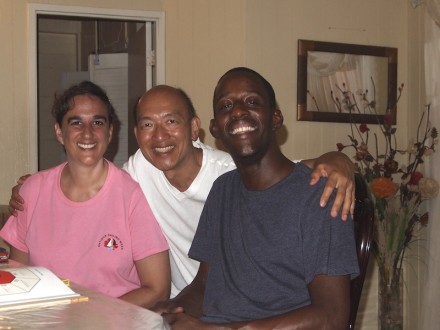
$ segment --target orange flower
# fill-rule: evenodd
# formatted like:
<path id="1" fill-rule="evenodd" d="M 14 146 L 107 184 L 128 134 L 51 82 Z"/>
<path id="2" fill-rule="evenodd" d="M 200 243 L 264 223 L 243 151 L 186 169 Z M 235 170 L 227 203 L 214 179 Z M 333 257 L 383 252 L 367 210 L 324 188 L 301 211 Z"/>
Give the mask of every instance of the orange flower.
<path id="1" fill-rule="evenodd" d="M 395 194 L 397 190 L 397 185 L 392 182 L 389 178 L 379 177 L 381 178 L 377 178 L 373 179 L 370 186 L 371 190 L 375 197 L 380 198 L 384 198 L 389 197 Z"/>

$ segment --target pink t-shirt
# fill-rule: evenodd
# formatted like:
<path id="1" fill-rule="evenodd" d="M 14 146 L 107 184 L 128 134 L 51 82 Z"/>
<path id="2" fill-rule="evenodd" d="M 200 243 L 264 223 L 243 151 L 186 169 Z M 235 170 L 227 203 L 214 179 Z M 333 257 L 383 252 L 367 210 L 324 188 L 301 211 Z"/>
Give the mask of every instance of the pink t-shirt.
<path id="1" fill-rule="evenodd" d="M 29 254 L 30 264 L 47 267 L 61 278 L 67 278 L 76 283 L 114 297 L 118 297 L 141 286 L 133 261 L 167 250 L 168 245 L 144 195 L 138 184 L 125 172 L 109 162 L 108 174 L 104 185 L 95 197 L 85 202 L 74 202 L 66 198 L 60 188 L 60 176 L 65 163 L 51 169 L 40 172 L 30 177 L 23 185 L 20 192 L 25 201 L 25 210 L 19 213 L 17 218 L 11 217 L 0 232 L 0 236 L 16 248 Z"/>

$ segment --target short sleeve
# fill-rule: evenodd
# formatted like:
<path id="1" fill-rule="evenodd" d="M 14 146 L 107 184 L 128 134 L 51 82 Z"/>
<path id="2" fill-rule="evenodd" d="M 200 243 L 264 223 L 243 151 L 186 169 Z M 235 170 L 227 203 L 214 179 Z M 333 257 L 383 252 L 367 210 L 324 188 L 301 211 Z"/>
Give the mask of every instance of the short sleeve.
<path id="1" fill-rule="evenodd" d="M 301 220 L 302 241 L 304 261 L 304 273 L 306 283 L 310 283 L 316 275 L 327 275 L 331 276 L 346 275 L 353 277 L 357 276 L 358 272 L 358 265 L 354 239 L 353 222 L 351 219 L 343 222 L 339 215 L 336 219 L 331 217 L 330 212 L 334 197 L 334 193 L 331 199 L 325 208 L 305 208 Z M 319 201 L 323 186 L 323 182 L 314 191 L 308 203 L 310 205 L 319 205 Z"/>
<path id="2" fill-rule="evenodd" d="M 139 260 L 149 256 L 169 249 L 168 244 L 156 219 L 140 187 L 134 191 L 131 205 L 129 218 L 131 238 L 132 238 L 133 258 L 135 260 Z"/>

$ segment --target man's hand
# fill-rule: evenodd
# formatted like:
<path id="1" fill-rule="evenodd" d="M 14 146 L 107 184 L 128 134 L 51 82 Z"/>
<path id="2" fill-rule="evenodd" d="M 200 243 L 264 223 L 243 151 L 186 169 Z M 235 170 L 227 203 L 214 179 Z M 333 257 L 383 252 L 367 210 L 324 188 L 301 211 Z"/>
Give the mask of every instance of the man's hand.
<path id="1" fill-rule="evenodd" d="M 314 160 L 313 170 L 311 177 L 310 184 L 313 185 L 317 183 L 321 177 L 328 177 L 328 179 L 322 195 L 320 204 L 323 208 L 327 203 L 334 189 L 338 190 L 331 210 L 332 217 L 336 217 L 342 206 L 342 219 L 346 220 L 349 212 L 353 215 L 355 203 L 354 163 L 343 153 L 335 151 L 326 153 Z M 307 165 L 311 164 L 306 162 Z"/>
<path id="2" fill-rule="evenodd" d="M 197 319 L 184 313 L 168 313 L 162 315 L 171 327 L 174 330 L 200 329 L 206 330 L 210 329 L 214 329 L 217 327 L 215 326 L 204 323 Z"/>
<path id="3" fill-rule="evenodd" d="M 17 182 L 17 185 L 12 188 L 12 190 L 11 197 L 9 202 L 8 209 L 11 215 L 17 216 L 17 211 L 23 211 L 24 209 L 23 205 L 25 201 L 23 199 L 20 195 L 19 192 L 21 187 L 24 182 L 30 175 L 30 173 L 19 178 Z"/>
<path id="4" fill-rule="evenodd" d="M 165 301 L 159 302 L 155 305 L 149 309 L 152 311 L 162 315 L 163 314 L 181 313 L 184 311 L 183 307 L 182 307 L 178 305 L 171 299 Z"/>

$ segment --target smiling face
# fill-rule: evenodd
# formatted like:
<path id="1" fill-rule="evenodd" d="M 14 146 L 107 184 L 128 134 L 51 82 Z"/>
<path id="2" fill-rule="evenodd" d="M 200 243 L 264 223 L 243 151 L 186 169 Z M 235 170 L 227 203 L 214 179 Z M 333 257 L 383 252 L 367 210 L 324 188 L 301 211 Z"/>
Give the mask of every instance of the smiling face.
<path id="1" fill-rule="evenodd" d="M 170 172 L 183 171 L 194 163 L 194 148 L 192 142 L 197 139 L 200 127 L 200 121 L 198 117 L 191 115 L 188 105 L 183 96 L 177 89 L 169 86 L 156 86 L 143 95 L 139 101 L 137 107 L 137 124 L 135 128 L 135 134 L 140 148 L 145 158 L 157 168 L 165 173 Z"/>
<path id="2" fill-rule="evenodd" d="M 111 139 L 112 135 L 112 126 L 109 122 L 108 112 L 104 103 L 99 98 L 88 94 L 76 96 L 71 100 L 73 107 L 67 111 L 62 119 L 61 126 L 57 122 L 54 127 L 57 139 L 65 148 L 69 164 L 80 164 L 88 166 L 92 166 L 101 161 Z"/>
<path id="3" fill-rule="evenodd" d="M 222 77 L 217 86 L 214 93 L 213 105 L 214 109 L 214 119 L 211 120 L 210 126 L 210 130 L 213 136 L 221 140 L 236 162 L 240 158 L 245 158 L 253 156 L 260 158 L 264 156 L 269 148 L 276 143 L 274 131 L 282 125 L 283 120 L 281 112 L 275 108 L 275 100 L 271 101 L 270 93 L 267 87 L 259 76 L 251 72 L 238 70 L 228 73 Z"/>

